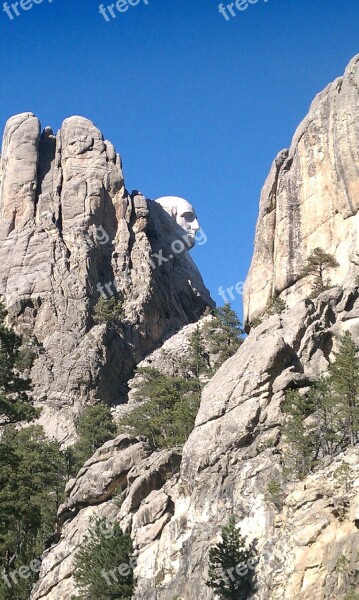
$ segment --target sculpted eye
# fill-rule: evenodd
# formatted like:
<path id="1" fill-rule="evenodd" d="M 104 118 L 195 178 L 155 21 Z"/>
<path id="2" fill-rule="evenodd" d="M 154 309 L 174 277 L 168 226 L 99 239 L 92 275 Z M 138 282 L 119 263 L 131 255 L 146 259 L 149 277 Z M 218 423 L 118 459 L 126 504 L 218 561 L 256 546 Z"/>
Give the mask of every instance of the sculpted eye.
<path id="1" fill-rule="evenodd" d="M 187 222 L 191 222 L 194 221 L 196 217 L 194 213 L 192 212 L 186 212 L 181 215 L 182 219 L 183 217 Z"/>

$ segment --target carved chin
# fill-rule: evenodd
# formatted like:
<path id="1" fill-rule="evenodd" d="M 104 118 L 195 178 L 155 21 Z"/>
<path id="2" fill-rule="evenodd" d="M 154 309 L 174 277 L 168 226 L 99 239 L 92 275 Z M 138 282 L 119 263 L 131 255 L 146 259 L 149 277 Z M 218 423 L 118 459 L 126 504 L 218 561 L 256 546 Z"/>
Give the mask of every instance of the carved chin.
<path id="1" fill-rule="evenodd" d="M 186 238 L 188 242 L 190 248 L 194 247 L 196 243 L 195 234 L 194 234 L 190 232 L 189 234 L 188 232 Z"/>

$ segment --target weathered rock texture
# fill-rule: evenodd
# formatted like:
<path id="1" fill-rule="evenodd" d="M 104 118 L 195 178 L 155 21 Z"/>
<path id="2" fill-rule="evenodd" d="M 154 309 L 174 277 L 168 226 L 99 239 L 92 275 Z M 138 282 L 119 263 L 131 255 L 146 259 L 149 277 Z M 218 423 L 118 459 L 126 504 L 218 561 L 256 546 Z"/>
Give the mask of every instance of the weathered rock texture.
<path id="1" fill-rule="evenodd" d="M 39 120 L 29 112 L 10 118 L 5 128 L 0 168 L 0 297 L 6 304 L 11 320 L 19 330 L 32 336 L 37 357 L 31 373 L 36 401 L 43 407 L 41 421 L 47 432 L 64 442 L 74 438 L 74 418 L 84 405 L 100 399 L 109 404 L 122 402 L 126 395 L 126 384 L 135 365 L 185 324 L 197 320 L 207 305 L 212 303 L 199 273 L 185 248 L 175 254 L 170 247 L 175 240 L 172 220 L 160 206 L 137 192 L 129 194 L 125 188 L 120 157 L 91 122 L 81 117 L 67 118 L 56 136 L 48 127 L 41 133 Z M 93 322 L 93 310 L 101 294 L 110 297 L 113 293 L 123 305 L 125 318 L 117 330 Z"/>
<path id="2" fill-rule="evenodd" d="M 253 259 L 245 287 L 244 301 L 246 323 L 250 322 L 263 313 L 273 297 L 280 295 L 291 305 L 307 295 L 309 288 L 308 278 L 302 279 L 300 274 L 306 257 L 318 246 L 336 257 L 341 267 L 329 273 L 333 284 L 350 284 L 358 274 L 358 269 L 353 263 L 353 259 L 357 262 L 359 218 L 358 214 L 359 202 L 359 54 L 349 64 L 343 77 L 338 78 L 316 97 L 307 116 L 296 131 L 290 148 L 279 153 L 273 164 L 262 192 Z"/>
<path id="3" fill-rule="evenodd" d="M 136 600 L 213 600 L 213 592 L 205 585 L 209 547 L 219 539 L 220 529 L 232 513 L 236 515 L 242 531 L 251 540 L 256 540 L 259 555 L 257 600 L 330 600 L 345 600 L 345 582 L 335 569 L 338 558 L 343 554 L 355 561 L 359 539 L 358 523 L 359 489 L 359 455 L 357 449 L 349 450 L 299 484 L 287 485 L 283 509 L 277 512 L 265 499 L 268 481 L 282 477 L 279 451 L 281 443 L 279 427 L 283 417 L 281 407 L 287 388 L 306 387 L 325 371 L 344 331 L 350 330 L 354 339 L 359 343 L 359 290 L 334 288 L 314 301 L 303 300 L 280 316 L 274 316 L 252 331 L 235 356 L 227 361 L 205 388 L 195 428 L 184 448 L 182 460 L 178 450 L 150 453 L 145 441 L 122 436 L 99 450 L 80 472 L 76 480 L 69 483 L 67 504 L 60 511 L 60 520 L 65 521 L 60 541 L 44 559 L 40 580 L 33 593 L 32 600 L 66 600 L 75 590 L 72 574 L 74 554 L 85 534 L 90 516 L 106 515 L 110 520 L 119 520 L 126 531 L 131 532 L 138 555 Z M 348 490 L 336 482 L 332 472 L 344 461 L 351 465 L 354 483 Z M 120 483 L 124 501 L 120 509 L 110 497 Z"/>
<path id="4" fill-rule="evenodd" d="M 343 78 L 330 85 L 314 102 L 309 115 L 296 133 L 292 146 L 277 157 L 262 195 L 253 262 L 246 286 L 246 320 L 250 321 L 264 311 L 269 301 L 277 294 L 284 296 L 289 306 L 282 314 L 272 316 L 252 331 L 236 354 L 223 365 L 204 390 L 195 428 L 180 454 L 177 449 L 152 453 L 144 440 L 123 436 L 101 448 L 69 485 L 66 505 L 60 510 L 61 538 L 44 559 L 40 578 L 31 600 L 64 600 L 76 592 L 73 577 L 73 559 L 87 529 L 90 516 L 106 515 L 110 520 L 117 520 L 132 535 L 138 556 L 136 600 L 213 600 L 214 595 L 206 585 L 209 549 L 219 538 L 221 528 L 234 513 L 243 534 L 256 545 L 260 560 L 257 570 L 258 588 L 252 600 L 344 600 L 347 591 L 345 579 L 335 568 L 341 554 L 355 562 L 359 538 L 359 455 L 357 449 L 352 449 L 325 463 L 301 483 L 285 484 L 284 508 L 277 510 L 264 498 L 270 479 L 282 479 L 280 426 L 283 419 L 282 406 L 287 389 L 306 388 L 326 371 L 344 331 L 350 330 L 355 341 L 359 344 L 359 289 L 351 284 L 357 273 L 351 261 L 356 258 L 359 196 L 358 117 L 359 56 L 350 63 Z M 301 280 L 299 275 L 305 258 L 317 246 L 335 255 L 341 267 L 331 275 L 336 286 L 313 300 L 307 298 L 310 282 Z M 165 362 L 161 353 L 153 354 L 151 359 L 160 369 L 180 349 L 183 338 L 180 333 L 167 343 Z M 333 472 L 343 462 L 350 464 L 353 482 L 348 488 L 337 482 Z M 120 509 L 113 496 L 118 485 L 122 491 L 123 504 Z"/>
<path id="5" fill-rule="evenodd" d="M 209 315 L 203 317 L 196 323 L 192 323 L 183 327 L 180 331 L 172 336 L 159 348 L 150 354 L 136 366 L 139 368 L 152 368 L 167 376 L 180 376 L 185 377 L 188 371 L 186 367 L 186 362 L 190 357 L 190 345 L 191 337 L 197 328 L 202 332 L 213 317 Z M 128 381 L 129 390 L 127 403 L 114 407 L 112 411 L 115 421 L 119 420 L 122 416 L 132 411 L 139 404 L 138 394 L 140 386 L 143 380 L 143 376 L 136 372 L 134 377 Z M 209 345 L 206 341 L 204 333 L 202 336 L 203 347 L 208 357 L 211 365 L 215 358 L 211 355 Z M 202 373 L 201 378 L 202 383 L 206 383 L 211 376 Z"/>

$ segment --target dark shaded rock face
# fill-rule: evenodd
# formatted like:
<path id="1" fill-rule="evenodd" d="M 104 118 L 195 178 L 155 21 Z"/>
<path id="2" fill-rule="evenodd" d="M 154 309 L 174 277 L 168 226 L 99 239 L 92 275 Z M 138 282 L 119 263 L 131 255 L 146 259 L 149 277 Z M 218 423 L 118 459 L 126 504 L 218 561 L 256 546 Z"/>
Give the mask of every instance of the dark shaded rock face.
<path id="1" fill-rule="evenodd" d="M 129 194 L 125 188 L 120 157 L 91 122 L 78 116 L 66 119 L 56 137 L 48 127 L 42 133 L 38 119 L 29 112 L 11 118 L 5 127 L 0 170 L 0 296 L 9 311 L 9 317 L 19 330 L 33 337 L 37 356 L 32 372 L 35 398 L 43 408 L 41 421 L 47 432 L 62 441 L 70 440 L 74 435 L 73 419 L 85 404 L 100 398 L 109 404 L 124 401 L 126 384 L 134 366 L 165 339 L 186 324 L 197 320 L 211 300 L 185 243 L 183 251 L 172 252 L 172 245 L 178 235 L 178 229 L 163 208 L 136 192 Z M 125 316 L 121 326 L 116 329 L 94 323 L 93 312 L 100 295 L 117 298 L 122 303 Z"/>

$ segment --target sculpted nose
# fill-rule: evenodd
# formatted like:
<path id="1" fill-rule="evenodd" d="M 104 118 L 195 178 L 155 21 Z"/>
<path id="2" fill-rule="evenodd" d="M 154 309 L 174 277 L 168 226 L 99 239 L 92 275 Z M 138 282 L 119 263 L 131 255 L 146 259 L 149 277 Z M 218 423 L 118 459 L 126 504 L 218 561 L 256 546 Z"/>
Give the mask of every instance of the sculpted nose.
<path id="1" fill-rule="evenodd" d="M 196 232 L 200 229 L 200 227 L 197 219 L 195 219 L 192 223 L 191 225 L 193 230 Z"/>

